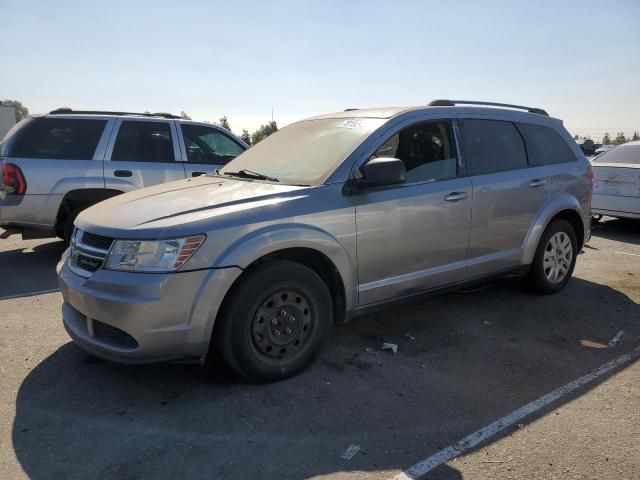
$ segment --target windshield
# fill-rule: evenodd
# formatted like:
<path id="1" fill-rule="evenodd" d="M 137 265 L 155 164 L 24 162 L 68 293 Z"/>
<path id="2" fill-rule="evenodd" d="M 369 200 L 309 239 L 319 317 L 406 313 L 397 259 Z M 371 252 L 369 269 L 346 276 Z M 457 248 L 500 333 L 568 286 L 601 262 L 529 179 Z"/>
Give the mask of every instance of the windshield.
<path id="1" fill-rule="evenodd" d="M 607 163 L 630 164 L 640 164 L 640 144 L 634 144 L 632 145 L 620 145 L 600 155 L 593 160 L 594 163 Z"/>
<path id="2" fill-rule="evenodd" d="M 289 184 L 317 185 L 322 183 L 349 154 L 372 132 L 386 121 L 386 119 L 358 118 L 343 119 L 324 119 L 303 121 L 292 124 L 261 141 L 237 157 L 220 170 L 220 174 L 229 174 L 242 171 L 249 171 L 277 179 L 282 183 Z"/>

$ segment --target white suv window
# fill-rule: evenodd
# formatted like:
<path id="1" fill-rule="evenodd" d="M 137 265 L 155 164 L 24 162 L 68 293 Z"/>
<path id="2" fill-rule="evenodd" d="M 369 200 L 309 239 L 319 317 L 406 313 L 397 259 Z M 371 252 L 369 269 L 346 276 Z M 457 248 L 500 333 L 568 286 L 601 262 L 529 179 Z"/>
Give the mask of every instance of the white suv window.
<path id="1" fill-rule="evenodd" d="M 185 124 L 181 124 L 181 129 L 184 139 L 188 163 L 203 164 L 224 165 L 237 156 L 244 152 L 244 148 L 239 144 L 217 129 L 200 125 Z"/>
<path id="2" fill-rule="evenodd" d="M 161 162 L 173 162 L 175 158 L 174 153 L 171 131 L 169 123 L 163 122 L 123 121 L 120 126 L 114 147 L 111 160 L 116 161 Z"/>

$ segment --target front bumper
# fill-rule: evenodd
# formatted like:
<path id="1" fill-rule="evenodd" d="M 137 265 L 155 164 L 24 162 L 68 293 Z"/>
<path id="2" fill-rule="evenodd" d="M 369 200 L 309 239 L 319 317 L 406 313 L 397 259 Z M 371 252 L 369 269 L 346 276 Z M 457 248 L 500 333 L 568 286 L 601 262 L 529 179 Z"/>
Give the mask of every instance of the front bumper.
<path id="1" fill-rule="evenodd" d="M 150 363 L 160 361 L 187 358 L 204 358 L 209 346 L 214 320 L 225 293 L 242 271 L 238 268 L 227 268 L 164 274 L 151 274 L 111 271 L 100 269 L 87 278 L 77 275 L 67 265 L 66 252 L 58 266 L 59 286 L 64 299 L 62 311 L 64 326 L 74 342 L 86 351 L 108 360 L 124 363 Z"/>

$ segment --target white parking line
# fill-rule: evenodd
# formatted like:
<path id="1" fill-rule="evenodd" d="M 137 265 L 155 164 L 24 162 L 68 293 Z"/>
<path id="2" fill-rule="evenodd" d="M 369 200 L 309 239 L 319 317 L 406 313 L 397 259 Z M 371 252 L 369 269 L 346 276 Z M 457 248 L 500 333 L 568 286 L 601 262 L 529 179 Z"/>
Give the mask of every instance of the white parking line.
<path id="1" fill-rule="evenodd" d="M 449 446 L 429 457 L 413 465 L 394 477 L 393 480 L 413 480 L 418 479 L 437 467 L 473 448 L 497 434 L 501 431 L 515 424 L 520 420 L 573 391 L 593 381 L 604 374 L 639 357 L 640 353 L 640 346 L 633 351 L 623 355 L 601 366 L 592 372 L 577 379 L 533 401 L 469 435 L 458 442 Z"/>
<path id="2" fill-rule="evenodd" d="M 1 297 L 0 296 L 0 301 L 3 300 L 13 299 L 17 298 L 28 297 L 38 295 L 52 293 L 57 292 L 60 290 L 58 289 L 51 289 L 47 290 L 44 290 L 19 294 L 9 296 Z"/>
<path id="3" fill-rule="evenodd" d="M 631 253 L 627 252 L 614 251 L 614 253 L 619 254 L 627 255 L 636 256 L 640 257 L 640 254 Z"/>

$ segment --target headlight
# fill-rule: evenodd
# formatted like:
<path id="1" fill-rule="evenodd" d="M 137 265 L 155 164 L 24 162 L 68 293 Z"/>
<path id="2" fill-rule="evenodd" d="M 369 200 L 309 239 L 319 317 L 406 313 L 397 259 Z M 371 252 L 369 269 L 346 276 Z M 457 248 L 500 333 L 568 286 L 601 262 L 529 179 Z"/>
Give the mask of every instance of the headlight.
<path id="1" fill-rule="evenodd" d="M 201 234 L 184 238 L 151 241 L 141 240 L 116 240 L 110 250 L 104 265 L 104 269 L 146 272 L 170 272 L 178 269 L 195 253 L 205 239 L 205 235 Z"/>

